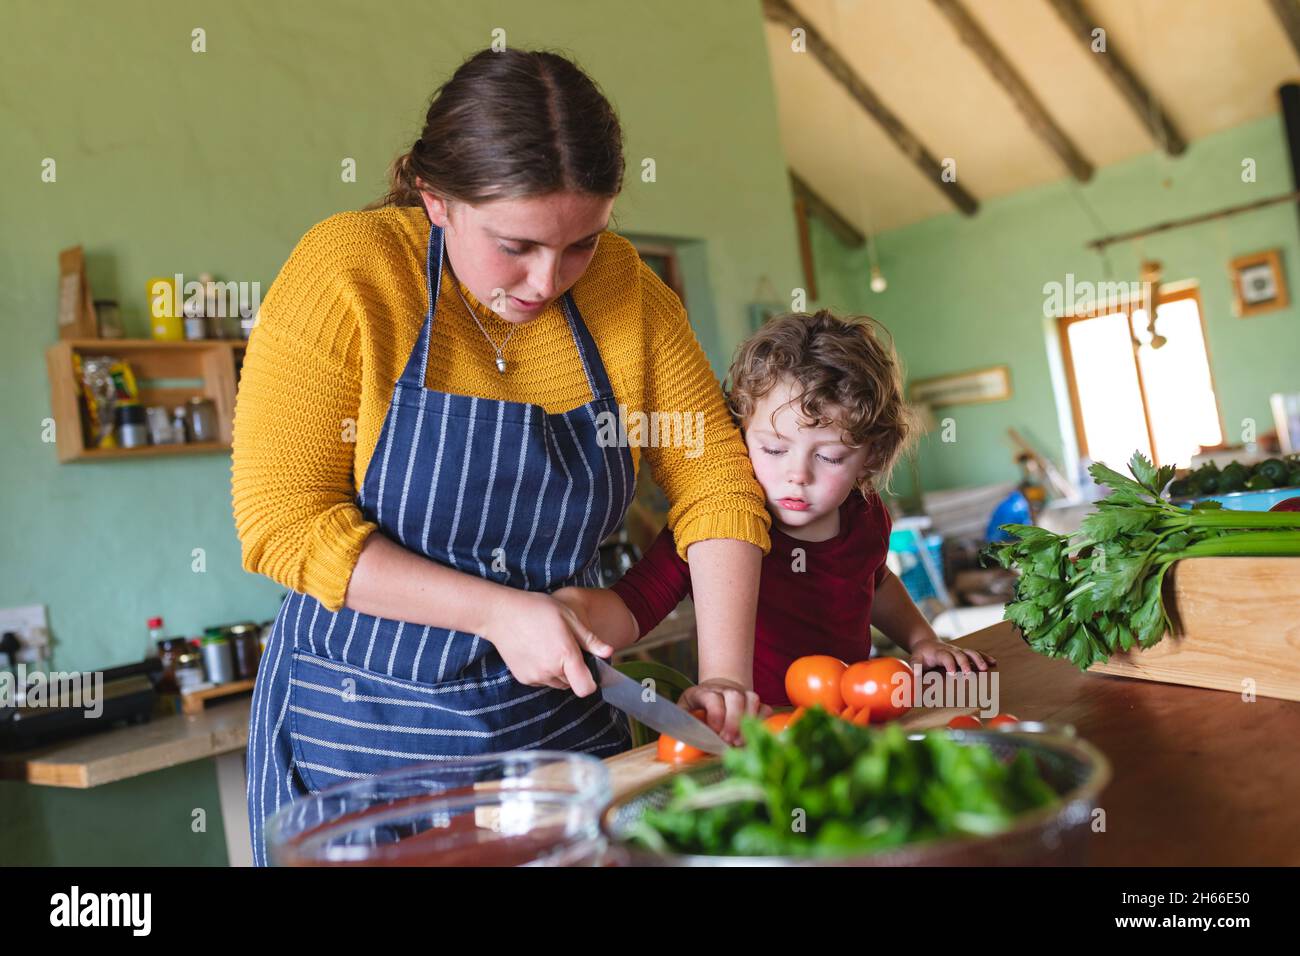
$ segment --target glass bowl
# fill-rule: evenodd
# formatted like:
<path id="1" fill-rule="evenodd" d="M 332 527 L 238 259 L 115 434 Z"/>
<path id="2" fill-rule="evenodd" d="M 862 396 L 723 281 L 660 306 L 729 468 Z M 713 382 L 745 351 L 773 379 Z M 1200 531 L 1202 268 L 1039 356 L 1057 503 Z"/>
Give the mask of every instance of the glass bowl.
<path id="1" fill-rule="evenodd" d="M 271 862 L 278 866 L 460 866 L 593 865 L 601 863 L 605 844 L 599 825 L 600 813 L 612 796 L 608 771 L 601 761 L 589 755 L 547 751 L 525 751 L 460 758 L 405 767 L 322 790 L 281 808 L 267 822 L 266 836 Z"/>

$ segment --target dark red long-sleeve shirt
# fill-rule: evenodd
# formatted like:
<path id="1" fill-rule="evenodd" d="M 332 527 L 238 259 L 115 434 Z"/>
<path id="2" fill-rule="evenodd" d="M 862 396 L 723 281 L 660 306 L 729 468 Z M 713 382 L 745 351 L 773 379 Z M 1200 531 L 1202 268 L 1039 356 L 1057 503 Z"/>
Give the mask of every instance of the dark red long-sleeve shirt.
<path id="1" fill-rule="evenodd" d="M 771 533 L 772 546 L 762 563 L 754 652 L 754 688 L 763 702 L 775 706 L 789 705 L 784 685 L 785 672 L 794 660 L 804 655 L 827 654 L 851 663 L 867 659 L 871 654 L 870 617 L 875 589 L 885 575 L 891 519 L 878 494 L 866 499 L 854 492 L 840 508 L 840 531 L 834 538 L 820 542 L 799 541 L 774 528 Z M 665 528 L 640 561 L 611 587 L 636 616 L 642 636 L 655 627 L 692 591 L 688 564 L 677 556 L 672 533 Z"/>

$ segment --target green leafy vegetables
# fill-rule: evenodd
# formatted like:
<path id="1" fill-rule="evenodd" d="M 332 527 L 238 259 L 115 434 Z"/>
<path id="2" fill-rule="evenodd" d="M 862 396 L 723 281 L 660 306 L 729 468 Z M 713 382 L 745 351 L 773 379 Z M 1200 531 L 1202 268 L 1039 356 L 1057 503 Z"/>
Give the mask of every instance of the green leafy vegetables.
<path id="1" fill-rule="evenodd" d="M 646 811 L 630 836 L 634 842 L 654 852 L 713 855 L 835 857 L 866 854 L 946 835 L 994 833 L 1007 827 L 1018 814 L 1058 799 L 1026 752 L 1005 764 L 984 744 L 959 744 L 944 731 L 931 731 L 921 740 L 909 740 L 905 731 L 893 723 L 880 729 L 854 726 L 815 706 L 777 735 L 751 717 L 744 722 L 745 747 L 730 749 L 722 756 L 727 778 L 705 786 L 688 774 L 675 776 L 670 801 L 662 809 Z"/>
<path id="2" fill-rule="evenodd" d="M 1063 536 L 1034 526 L 1003 525 L 1017 540 L 992 544 L 984 553 L 1002 566 L 1020 571 L 1014 602 L 1007 605 L 1004 618 L 1015 623 L 1032 649 L 1047 656 L 1066 658 L 1083 670 L 1115 653 L 1155 646 L 1172 627 L 1162 600 L 1162 584 L 1170 565 L 1183 558 L 1215 556 L 1300 556 L 1300 513 L 1229 511 L 1216 501 L 1200 501 L 1187 511 L 1160 498 L 1175 471 L 1170 465 L 1157 470 L 1143 455 L 1135 453 L 1129 464 L 1132 480 L 1098 463 L 1091 466 L 1090 475 L 1112 491 L 1071 535 Z"/>
<path id="3" fill-rule="evenodd" d="M 1282 459 L 1269 459 L 1253 465 L 1233 461 L 1220 470 L 1213 461 L 1169 483 L 1168 492 L 1171 498 L 1180 498 L 1300 486 L 1300 455 L 1292 455 Z"/>

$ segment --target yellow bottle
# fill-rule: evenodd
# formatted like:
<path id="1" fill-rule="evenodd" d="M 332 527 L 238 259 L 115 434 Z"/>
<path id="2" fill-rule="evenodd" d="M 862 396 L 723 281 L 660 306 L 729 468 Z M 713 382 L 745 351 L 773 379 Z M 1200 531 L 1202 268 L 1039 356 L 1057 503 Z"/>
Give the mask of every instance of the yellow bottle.
<path id="1" fill-rule="evenodd" d="M 180 297 L 175 276 L 148 280 L 146 294 L 149 305 L 150 332 L 153 339 L 168 341 L 184 341 L 184 329 Z"/>

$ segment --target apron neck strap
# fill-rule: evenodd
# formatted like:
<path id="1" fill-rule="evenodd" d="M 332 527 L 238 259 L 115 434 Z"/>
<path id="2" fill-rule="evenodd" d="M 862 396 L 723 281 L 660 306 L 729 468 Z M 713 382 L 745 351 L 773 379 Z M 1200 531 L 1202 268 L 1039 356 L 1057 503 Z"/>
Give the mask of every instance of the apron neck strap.
<path id="1" fill-rule="evenodd" d="M 417 389 L 423 389 L 425 385 L 433 319 L 441 287 L 445 260 L 443 230 L 431 222 L 426 261 L 426 283 L 428 291 L 428 306 L 419 335 L 399 379 L 399 383 Z M 606 369 L 597 347 L 569 290 L 561 298 L 561 305 L 575 343 L 589 386 L 596 401 L 612 399 L 613 393 Z"/>

